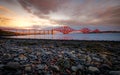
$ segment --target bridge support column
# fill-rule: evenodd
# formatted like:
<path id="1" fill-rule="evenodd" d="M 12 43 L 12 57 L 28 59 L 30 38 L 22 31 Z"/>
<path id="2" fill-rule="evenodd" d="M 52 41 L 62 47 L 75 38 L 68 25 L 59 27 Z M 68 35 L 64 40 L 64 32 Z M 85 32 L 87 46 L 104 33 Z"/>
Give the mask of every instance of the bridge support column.
<path id="1" fill-rule="evenodd" d="M 41 34 L 40 30 L 39 29 L 39 34 Z"/>
<path id="2" fill-rule="evenodd" d="M 54 34 L 52 29 L 51 32 L 52 36 Z"/>
<path id="3" fill-rule="evenodd" d="M 43 34 L 45 35 L 45 30 L 43 31 L 44 33 Z"/>
<path id="4" fill-rule="evenodd" d="M 50 30 L 48 30 L 48 34 L 50 34 Z"/>

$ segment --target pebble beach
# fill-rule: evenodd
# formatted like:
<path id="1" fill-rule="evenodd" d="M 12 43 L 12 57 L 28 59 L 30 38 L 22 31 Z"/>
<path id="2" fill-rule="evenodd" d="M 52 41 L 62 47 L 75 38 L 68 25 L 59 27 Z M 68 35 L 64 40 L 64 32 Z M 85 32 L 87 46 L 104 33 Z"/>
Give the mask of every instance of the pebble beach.
<path id="1" fill-rule="evenodd" d="M 32 39 L 15 39 L 1 38 L 0 41 L 0 75 L 120 75 L 120 42 L 118 41 L 92 41 L 66 40 L 52 40 Z"/>

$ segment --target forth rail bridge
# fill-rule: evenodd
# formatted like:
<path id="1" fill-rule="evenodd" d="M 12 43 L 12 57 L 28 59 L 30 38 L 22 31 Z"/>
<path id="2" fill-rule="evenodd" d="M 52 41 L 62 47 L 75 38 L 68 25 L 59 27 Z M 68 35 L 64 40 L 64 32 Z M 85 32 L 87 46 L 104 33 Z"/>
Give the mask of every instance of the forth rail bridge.
<path id="1" fill-rule="evenodd" d="M 11 31 L 16 33 L 16 34 L 20 33 L 18 34 L 56 34 L 54 33 L 55 31 L 60 32 L 64 34 L 68 34 L 75 31 L 75 32 L 88 33 L 93 32 L 97 33 L 101 31 L 98 29 L 93 30 L 93 31 L 88 28 L 83 28 L 79 30 L 76 30 L 68 26 L 61 26 L 63 27 L 54 28 L 50 30 L 44 30 L 30 29 L 11 29 L 7 28 L 9 29 L 3 29 L 6 31 Z"/>

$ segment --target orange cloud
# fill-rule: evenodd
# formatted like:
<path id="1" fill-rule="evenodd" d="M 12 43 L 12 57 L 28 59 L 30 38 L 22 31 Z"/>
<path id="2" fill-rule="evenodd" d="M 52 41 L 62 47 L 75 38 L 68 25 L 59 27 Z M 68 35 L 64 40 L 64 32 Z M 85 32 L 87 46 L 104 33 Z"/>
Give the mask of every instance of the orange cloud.
<path id="1" fill-rule="evenodd" d="M 8 26 L 9 28 L 10 24 L 11 20 L 13 20 L 11 18 L 3 15 L 0 15 L 0 26 L 4 27 Z"/>
<path id="2" fill-rule="evenodd" d="M 16 13 L 6 8 L 7 7 L 0 6 L 0 11 L 4 12 L 4 14 L 9 14 L 16 15 Z"/>

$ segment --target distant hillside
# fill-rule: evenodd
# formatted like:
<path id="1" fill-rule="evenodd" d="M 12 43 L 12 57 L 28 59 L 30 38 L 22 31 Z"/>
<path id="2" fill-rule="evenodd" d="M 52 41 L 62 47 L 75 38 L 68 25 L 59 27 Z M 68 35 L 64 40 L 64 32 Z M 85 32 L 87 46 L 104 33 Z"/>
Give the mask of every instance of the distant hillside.
<path id="1" fill-rule="evenodd" d="M 120 33 L 120 31 L 101 31 L 104 33 Z"/>
<path id="2" fill-rule="evenodd" d="M 120 31 L 101 31 L 99 32 L 89 32 L 92 33 L 120 33 Z"/>
<path id="3" fill-rule="evenodd" d="M 16 33 L 15 32 L 5 31 L 0 29 L 0 36 L 5 36 L 16 35 Z"/>

